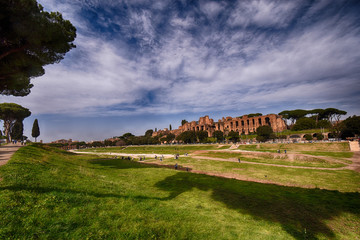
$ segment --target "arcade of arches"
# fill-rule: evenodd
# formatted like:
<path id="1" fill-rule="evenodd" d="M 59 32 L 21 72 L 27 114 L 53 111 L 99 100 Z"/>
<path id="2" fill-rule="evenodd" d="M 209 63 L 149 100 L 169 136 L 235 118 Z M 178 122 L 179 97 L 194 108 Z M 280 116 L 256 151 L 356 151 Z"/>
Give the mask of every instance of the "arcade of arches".
<path id="1" fill-rule="evenodd" d="M 245 134 L 247 135 L 256 132 L 257 127 L 266 125 L 271 126 L 274 132 L 278 132 L 282 131 L 286 129 L 286 124 L 282 117 L 278 115 L 274 114 L 270 114 L 262 116 L 249 117 L 245 115 L 241 117 L 236 117 L 234 118 L 230 117 L 222 118 L 216 122 L 208 116 L 200 117 L 199 121 L 188 122 L 181 126 L 177 129 L 170 131 L 167 129 L 157 131 L 153 133 L 153 137 L 160 134 L 165 134 L 170 132 L 176 135 L 176 136 L 186 131 L 207 131 L 210 137 L 216 131 L 221 131 L 225 133 L 232 131 L 238 132 L 240 134 Z"/>

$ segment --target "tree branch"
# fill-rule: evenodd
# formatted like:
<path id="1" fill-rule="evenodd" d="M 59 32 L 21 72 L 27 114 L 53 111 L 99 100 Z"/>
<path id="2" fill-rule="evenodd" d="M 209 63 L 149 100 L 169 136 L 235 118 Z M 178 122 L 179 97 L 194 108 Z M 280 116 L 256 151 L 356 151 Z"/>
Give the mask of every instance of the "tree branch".
<path id="1" fill-rule="evenodd" d="M 1 54 L 0 56 L 0 60 L 1 60 L 7 56 L 13 53 L 22 51 L 29 46 L 27 45 L 29 44 L 27 44 L 23 46 L 18 48 L 12 49 L 6 52 Z"/>

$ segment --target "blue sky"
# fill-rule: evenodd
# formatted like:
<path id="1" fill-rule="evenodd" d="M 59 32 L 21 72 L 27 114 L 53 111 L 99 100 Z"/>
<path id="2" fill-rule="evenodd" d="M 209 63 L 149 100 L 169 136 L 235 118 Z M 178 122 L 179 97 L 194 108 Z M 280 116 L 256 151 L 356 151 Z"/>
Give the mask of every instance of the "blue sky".
<path id="1" fill-rule="evenodd" d="M 25 135 L 30 136 L 33 120 L 38 117 L 41 133 L 39 138 L 48 141 L 64 138 L 71 138 L 75 140 L 99 140 L 129 132 L 140 135 L 149 129 L 179 126 L 182 119 L 197 120 L 200 116 L 207 115 L 216 120 L 224 116 L 234 117 L 249 113 L 260 112 L 264 114 L 299 108 L 304 109 L 335 107 L 346 111 L 351 115 L 360 115 L 360 2 L 336 0 L 300 1 L 201 1 L 85 0 L 37 0 L 49 11 L 59 11 L 77 27 L 76 49 L 71 50 L 60 63 L 47 66 L 45 75 L 32 80 L 34 86 L 30 95 L 25 97 L 0 96 L 0 102 L 15 102 L 32 110 L 32 116 L 25 120 Z"/>

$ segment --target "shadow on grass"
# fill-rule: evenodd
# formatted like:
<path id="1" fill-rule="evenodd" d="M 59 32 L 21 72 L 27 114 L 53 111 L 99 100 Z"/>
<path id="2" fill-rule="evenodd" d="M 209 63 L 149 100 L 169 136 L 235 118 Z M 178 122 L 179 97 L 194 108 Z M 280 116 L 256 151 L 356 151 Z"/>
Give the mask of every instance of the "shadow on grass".
<path id="1" fill-rule="evenodd" d="M 172 165 L 164 165 L 166 164 L 159 165 L 155 163 L 145 162 L 139 162 L 123 159 L 111 159 L 105 158 L 103 159 L 98 159 L 90 161 L 93 164 L 104 167 L 115 168 L 119 169 L 138 168 L 164 168 L 175 169 L 175 167 L 172 163 Z M 193 169 L 189 168 L 188 168 L 178 165 L 177 170 L 184 171 L 190 171 Z"/>
<path id="2" fill-rule="evenodd" d="M 345 212 L 360 215 L 360 193 L 342 193 L 337 191 L 333 191 L 317 189 L 307 189 L 249 182 L 245 182 L 231 179 L 224 179 L 210 176 L 180 172 L 174 175 L 168 177 L 162 181 L 158 182 L 155 186 L 164 191 L 170 191 L 170 195 L 163 200 L 170 200 L 185 192 L 195 188 L 205 191 L 212 190 L 212 198 L 223 203 L 230 209 L 235 209 L 244 214 L 249 214 L 255 217 L 268 221 L 280 223 L 285 231 L 292 235 L 296 239 L 316 238 L 315 235 L 320 233 L 329 238 L 335 237 L 334 233 L 324 222 L 338 216 Z"/>
<path id="3" fill-rule="evenodd" d="M 30 187 L 26 185 L 14 185 L 10 186 L 0 187 L 0 192 L 4 190 L 9 190 L 14 192 L 27 191 L 34 193 L 40 194 L 47 193 L 53 193 L 70 194 L 74 196 L 78 195 L 79 196 L 91 196 L 99 198 L 105 198 L 109 197 L 118 198 L 131 199 L 146 200 L 150 199 L 159 200 L 163 200 L 163 198 L 152 197 L 148 197 L 140 195 L 126 195 L 111 193 L 101 193 L 93 191 L 84 191 L 72 189 L 65 189 L 54 187 Z"/>
<path id="4" fill-rule="evenodd" d="M 91 160 L 90 163 L 91 163 L 98 166 L 109 168 L 123 169 L 136 168 L 151 168 L 158 167 L 149 164 L 145 164 L 130 160 L 118 158 L 116 159 L 105 158 L 101 158 L 99 159 Z"/>

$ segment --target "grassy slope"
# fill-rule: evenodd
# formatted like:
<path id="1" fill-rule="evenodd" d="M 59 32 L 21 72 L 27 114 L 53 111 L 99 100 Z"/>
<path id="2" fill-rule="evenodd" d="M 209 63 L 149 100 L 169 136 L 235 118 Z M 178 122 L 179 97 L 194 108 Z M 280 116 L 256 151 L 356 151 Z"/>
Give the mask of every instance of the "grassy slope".
<path id="1" fill-rule="evenodd" d="M 8 164 L 0 168 L 0 174 L 3 179 L 0 183 L 0 238 L 19 238 L 24 239 L 39 238 L 62 239 L 66 238 L 83 239 L 262 239 L 300 239 L 317 237 L 323 239 L 333 238 L 356 239 L 360 234 L 358 227 L 360 220 L 360 194 L 356 192 L 343 192 L 315 189 L 307 189 L 239 181 L 158 168 L 118 159 L 97 159 L 92 156 L 77 156 L 52 149 L 45 149 L 34 146 L 28 146 L 19 150 Z"/>
<path id="2" fill-rule="evenodd" d="M 356 191 L 360 192 L 360 174 L 350 170 L 338 170 L 334 171 L 330 170 L 303 169 L 279 167 L 260 165 L 232 162 L 226 162 L 202 159 L 181 158 L 177 160 L 171 159 L 166 159 L 160 164 L 169 165 L 173 165 L 176 163 L 183 167 L 188 167 L 195 170 L 218 174 L 223 174 L 232 177 L 239 177 L 242 179 L 254 181 L 264 181 L 283 185 L 313 188 L 319 188 L 332 190 L 336 190 L 344 192 L 351 192 Z M 159 163 L 158 159 L 156 162 Z"/>
<path id="3" fill-rule="evenodd" d="M 289 159 L 287 155 L 286 156 L 282 155 L 276 156 L 266 155 L 254 157 L 251 157 L 245 154 L 233 152 L 207 152 L 200 155 L 202 156 L 206 156 L 210 157 L 227 159 L 232 158 L 239 158 L 244 161 L 264 163 L 271 164 L 277 164 L 291 166 L 319 167 L 329 168 L 333 168 L 345 166 L 347 165 L 335 162 L 313 157 Z"/>
<path id="4" fill-rule="evenodd" d="M 296 143 L 284 144 L 280 143 L 274 144 L 268 144 L 264 143 L 264 144 L 242 145 L 239 146 L 238 149 L 254 151 L 266 151 L 275 152 L 279 149 L 283 151 L 285 149 L 289 152 L 293 152 L 310 151 L 315 152 L 313 151 L 326 152 L 345 152 L 350 151 L 349 144 L 346 142 L 337 142 L 335 143 L 300 143 L 302 144 Z"/>

